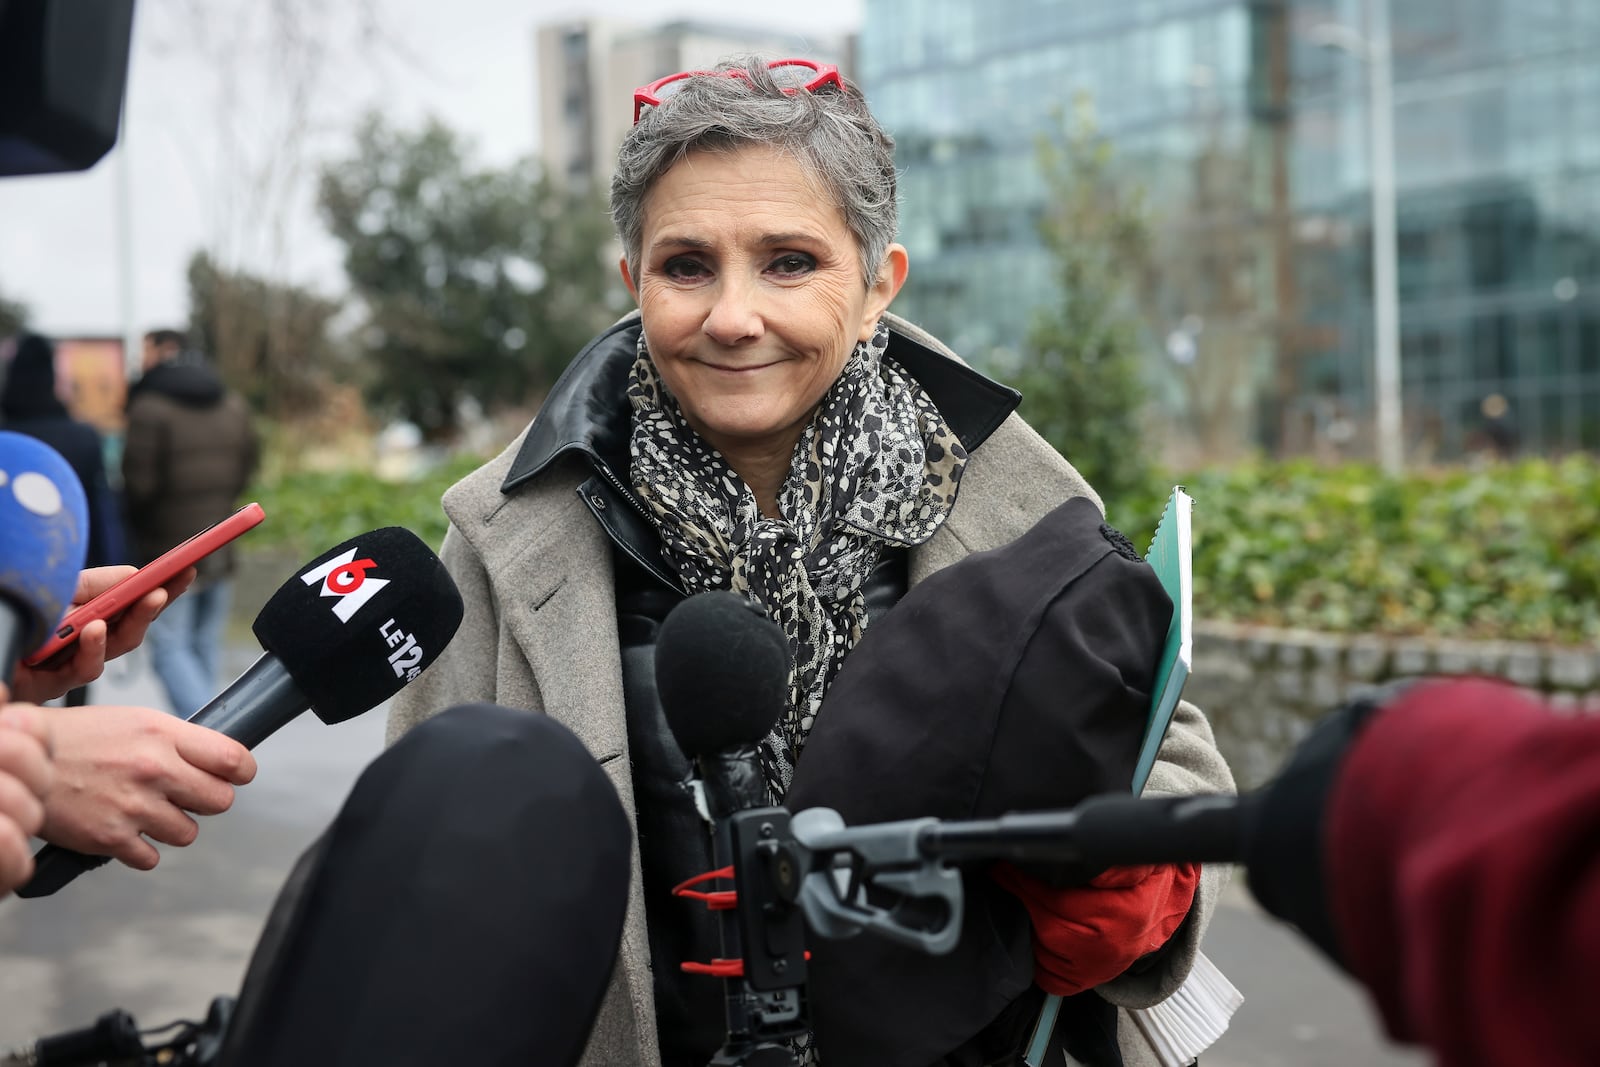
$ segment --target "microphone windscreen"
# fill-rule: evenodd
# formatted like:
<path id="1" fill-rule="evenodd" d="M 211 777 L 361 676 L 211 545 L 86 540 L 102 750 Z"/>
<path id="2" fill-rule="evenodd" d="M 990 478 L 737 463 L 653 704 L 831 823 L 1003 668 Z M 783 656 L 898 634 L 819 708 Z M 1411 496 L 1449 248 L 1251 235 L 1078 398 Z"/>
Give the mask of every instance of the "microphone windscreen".
<path id="1" fill-rule="evenodd" d="M 88 537 L 88 512 L 85 491 L 71 467 L 57 451 L 29 436 L 0 430 L 0 597 L 14 604 L 26 618 L 25 652 L 40 646 L 69 606 L 85 561 Z"/>
<path id="2" fill-rule="evenodd" d="M 663 623 L 656 643 L 655 674 L 663 712 L 682 753 L 691 757 L 710 755 L 765 739 L 785 707 L 788 695 L 789 647 L 781 629 L 757 606 L 733 592 L 715 591 L 693 595 L 672 609 Z"/>
<path id="3" fill-rule="evenodd" d="M 360 715 L 390 697 L 428 667 L 454 636 L 464 614 L 460 594 L 441 561 L 414 533 L 399 527 L 383 527 L 344 542 L 308 563 L 274 592 L 251 626 L 263 648 L 278 658 L 321 721 L 332 724 Z"/>

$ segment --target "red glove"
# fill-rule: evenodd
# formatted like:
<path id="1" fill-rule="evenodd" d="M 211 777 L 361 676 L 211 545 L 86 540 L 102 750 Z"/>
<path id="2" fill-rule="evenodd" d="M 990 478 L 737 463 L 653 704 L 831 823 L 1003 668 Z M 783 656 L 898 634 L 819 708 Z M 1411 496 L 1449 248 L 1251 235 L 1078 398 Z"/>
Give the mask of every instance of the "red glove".
<path id="1" fill-rule="evenodd" d="M 1029 912 L 1034 934 L 1035 982 L 1049 994 L 1069 996 L 1110 981 L 1125 972 L 1138 959 L 1164 946 L 1188 915 L 1199 881 L 1200 866 L 1192 864 L 1109 868 L 1086 886 L 1055 889 L 1003 862 L 990 871 L 996 882 L 1021 900 Z"/>

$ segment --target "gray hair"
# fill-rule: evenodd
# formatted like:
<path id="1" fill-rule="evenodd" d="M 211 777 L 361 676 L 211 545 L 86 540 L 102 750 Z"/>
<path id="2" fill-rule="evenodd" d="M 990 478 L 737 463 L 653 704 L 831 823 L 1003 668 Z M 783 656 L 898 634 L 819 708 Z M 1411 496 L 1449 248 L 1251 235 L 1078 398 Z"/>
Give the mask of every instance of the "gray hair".
<path id="1" fill-rule="evenodd" d="M 769 71 L 764 56 L 738 56 L 720 62 L 713 71 L 740 70 L 743 77 L 691 77 L 676 84 L 674 94 L 657 107 L 646 107 L 622 144 L 611 184 L 611 213 L 633 277 L 637 279 L 642 251 L 645 199 L 656 181 L 689 153 L 702 150 L 732 152 L 755 144 L 794 154 L 831 193 L 857 243 L 866 285 L 873 284 L 897 228 L 896 179 L 893 161 L 893 139 L 872 116 L 858 87 L 847 81 L 844 93 L 831 88 L 786 93 Z"/>

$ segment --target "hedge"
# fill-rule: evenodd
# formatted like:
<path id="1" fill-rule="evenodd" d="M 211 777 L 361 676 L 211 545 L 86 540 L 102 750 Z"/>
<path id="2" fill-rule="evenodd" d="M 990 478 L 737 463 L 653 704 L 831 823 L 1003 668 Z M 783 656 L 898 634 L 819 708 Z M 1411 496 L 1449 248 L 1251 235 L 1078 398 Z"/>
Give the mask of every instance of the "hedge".
<path id="1" fill-rule="evenodd" d="M 1108 516 L 1142 547 L 1147 543 L 1170 485 L 1182 482 L 1195 498 L 1195 606 L 1198 617 L 1345 632 L 1443 635 L 1575 643 L 1600 641 L 1600 461 L 1575 456 L 1558 462 L 1531 460 L 1511 465 L 1417 471 L 1391 480 L 1365 464 L 1324 467 L 1305 462 L 1261 463 L 1160 478 L 1142 491 L 1106 503 Z M 369 528 L 385 525 L 407 526 L 437 548 L 446 526 L 438 501 L 447 486 L 482 461 L 461 456 L 408 483 L 391 483 L 359 471 L 287 474 L 256 487 L 269 519 L 247 538 L 247 546 L 309 555 Z"/>
<path id="2" fill-rule="evenodd" d="M 1600 642 L 1600 461 L 1579 455 L 1561 461 L 1528 460 L 1511 465 L 1426 470 L 1391 479 L 1365 464 L 1325 467 L 1299 461 L 1204 471 L 1176 479 L 1194 496 L 1196 616 L 1340 632 L 1418 634 L 1578 643 Z M 1108 515 L 1146 545 L 1169 482 L 1108 504 Z"/>
<path id="3" fill-rule="evenodd" d="M 485 461 L 480 457 L 462 455 L 441 464 L 414 479 L 403 481 L 386 480 L 364 470 L 301 471 L 263 478 L 251 489 L 251 498 L 260 502 L 267 518 L 241 542 L 247 551 L 268 550 L 308 558 L 362 532 L 384 526 L 401 526 L 411 530 L 437 551 L 448 526 L 439 501 L 445 489 Z"/>

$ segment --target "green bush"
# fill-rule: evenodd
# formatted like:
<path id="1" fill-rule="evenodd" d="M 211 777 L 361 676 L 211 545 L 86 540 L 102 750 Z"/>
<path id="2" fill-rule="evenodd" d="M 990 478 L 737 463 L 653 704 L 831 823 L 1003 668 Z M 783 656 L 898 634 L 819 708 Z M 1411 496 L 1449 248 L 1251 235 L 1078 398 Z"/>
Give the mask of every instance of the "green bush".
<path id="1" fill-rule="evenodd" d="M 400 526 L 411 530 L 437 551 L 448 526 L 439 501 L 445 489 L 484 462 L 483 457 L 462 455 L 444 463 L 413 480 L 402 482 L 387 481 L 363 470 L 286 472 L 265 477 L 252 488 L 250 498 L 260 502 L 267 518 L 242 542 L 248 551 L 273 550 L 307 558 L 359 533 L 383 526 Z"/>
<path id="2" fill-rule="evenodd" d="M 1368 465 L 1321 467 L 1306 462 L 1264 463 L 1162 478 L 1106 502 L 1109 518 L 1144 550 L 1172 484 L 1183 483 L 1195 499 L 1195 608 L 1197 617 L 1346 632 L 1441 635 L 1580 643 L 1600 641 L 1600 461 L 1577 456 L 1560 462 L 1531 460 L 1513 465 L 1417 472 L 1390 480 Z M 252 498 L 262 502 L 268 519 L 243 542 L 248 550 L 272 549 L 305 558 L 367 529 L 390 524 L 408 527 L 437 549 L 446 527 L 438 499 L 447 487 L 483 461 L 463 455 L 409 483 L 386 482 L 366 472 L 286 473 L 263 480 Z"/>
<path id="3" fill-rule="evenodd" d="M 1427 471 L 1390 479 L 1365 464 L 1325 468 L 1302 462 L 1252 465 L 1171 479 L 1187 486 L 1194 498 L 1196 616 L 1343 632 L 1443 635 L 1578 643 L 1600 641 L 1600 463 L 1585 456 L 1556 462 L 1533 460 L 1505 466 Z M 1146 544 L 1171 480 L 1107 503 L 1112 519 Z"/>

